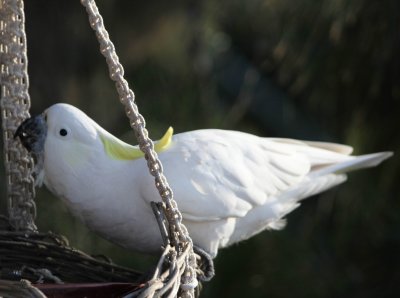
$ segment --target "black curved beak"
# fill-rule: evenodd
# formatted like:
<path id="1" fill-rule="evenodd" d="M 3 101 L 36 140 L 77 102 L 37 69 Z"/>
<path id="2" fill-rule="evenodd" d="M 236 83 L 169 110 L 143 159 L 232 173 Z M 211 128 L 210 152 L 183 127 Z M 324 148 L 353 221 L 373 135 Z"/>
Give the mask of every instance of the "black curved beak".
<path id="1" fill-rule="evenodd" d="M 14 135 L 14 139 L 18 137 L 25 148 L 30 152 L 37 154 L 43 152 L 44 148 L 44 144 L 47 133 L 47 126 L 45 118 L 42 114 L 40 115 L 34 116 L 23 121 L 17 129 Z"/>

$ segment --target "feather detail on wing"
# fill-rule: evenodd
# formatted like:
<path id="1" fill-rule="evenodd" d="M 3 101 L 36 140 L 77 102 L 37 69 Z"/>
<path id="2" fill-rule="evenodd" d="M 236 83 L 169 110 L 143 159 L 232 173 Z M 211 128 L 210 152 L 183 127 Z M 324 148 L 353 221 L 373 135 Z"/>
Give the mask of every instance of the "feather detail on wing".
<path id="1" fill-rule="evenodd" d="M 296 145 L 303 146 L 307 145 L 307 146 L 326 150 L 338 153 L 345 155 L 349 155 L 353 152 L 353 148 L 350 146 L 342 144 L 333 143 L 327 142 L 307 141 L 303 141 L 291 139 L 279 138 L 270 138 L 270 140 L 277 142 Z"/>
<path id="2" fill-rule="evenodd" d="M 271 198 L 301 182 L 310 170 L 310 164 L 304 154 L 299 154 L 288 145 L 271 141 L 245 133 L 217 130 L 201 130 L 174 135 L 171 147 L 159 156 L 162 162 L 165 174 L 174 192 L 175 199 L 186 220 L 199 221 L 216 220 L 229 217 L 243 217 L 256 206 L 267 204 Z M 149 193 L 143 197 L 152 197 Z M 145 192 L 151 191 L 146 188 Z"/>

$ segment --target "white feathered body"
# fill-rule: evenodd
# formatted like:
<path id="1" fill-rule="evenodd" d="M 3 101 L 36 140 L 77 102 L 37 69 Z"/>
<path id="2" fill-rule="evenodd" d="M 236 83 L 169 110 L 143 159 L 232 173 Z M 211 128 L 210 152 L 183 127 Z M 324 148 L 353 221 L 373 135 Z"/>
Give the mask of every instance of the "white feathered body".
<path id="1" fill-rule="evenodd" d="M 158 154 L 165 173 L 193 242 L 215 257 L 218 249 L 248 238 L 265 229 L 280 229 L 284 224 L 282 218 L 298 206 L 301 199 L 319 193 L 344 181 L 347 177 L 341 172 L 375 165 L 388 157 L 389 153 L 378 153 L 357 157 L 349 156 L 351 147 L 336 144 L 305 142 L 283 139 L 269 139 L 234 131 L 207 129 L 173 135 L 171 146 Z M 60 138 L 50 136 L 57 133 L 59 126 L 50 124 L 61 117 L 48 113 L 49 130 L 45 145 L 44 182 L 49 189 L 63 199 L 74 214 L 92 229 L 111 241 L 132 249 L 148 253 L 158 252 L 162 243 L 159 229 L 150 205 L 150 201 L 161 201 L 144 159 L 128 160 L 113 159 L 104 151 L 99 134 L 114 138 L 78 109 L 78 116 L 85 119 L 69 124 L 74 146 L 63 146 Z M 81 133 L 73 135 L 77 125 Z"/>

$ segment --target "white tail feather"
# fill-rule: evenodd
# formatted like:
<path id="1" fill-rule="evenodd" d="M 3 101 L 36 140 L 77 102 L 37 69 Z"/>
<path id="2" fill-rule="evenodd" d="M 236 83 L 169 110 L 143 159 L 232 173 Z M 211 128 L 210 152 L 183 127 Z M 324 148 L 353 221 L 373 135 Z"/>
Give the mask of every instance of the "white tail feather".
<path id="1" fill-rule="evenodd" d="M 368 154 L 359 156 L 355 156 L 352 159 L 335 164 L 320 168 L 317 170 L 313 171 L 308 175 L 311 177 L 315 177 L 323 175 L 332 174 L 330 173 L 339 174 L 346 173 L 352 171 L 364 168 L 373 167 L 379 165 L 383 161 L 392 156 L 394 154 L 391 152 L 380 152 L 378 153 Z"/>

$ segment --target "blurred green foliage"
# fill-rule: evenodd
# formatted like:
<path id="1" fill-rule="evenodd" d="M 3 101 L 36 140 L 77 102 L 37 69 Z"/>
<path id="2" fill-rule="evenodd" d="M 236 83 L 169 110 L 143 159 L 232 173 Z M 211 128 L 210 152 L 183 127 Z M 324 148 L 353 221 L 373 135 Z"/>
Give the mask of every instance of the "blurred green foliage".
<path id="1" fill-rule="evenodd" d="M 134 90 L 139 107 L 146 119 L 150 135 L 156 140 L 170 124 L 176 132 L 209 127 L 241 130 L 265 136 L 299 137 L 348 143 L 355 147 L 356 153 L 399 149 L 400 141 L 398 114 L 400 101 L 400 2 L 393 0 L 374 2 L 363 0 L 344 1 L 340 0 L 321 1 L 303 0 L 159 1 L 97 0 L 98 4 L 125 69 L 126 76 Z M 216 260 L 216 278 L 204 288 L 203 297 L 397 297 L 400 293 L 400 258 L 398 253 L 400 246 L 399 156 L 395 156 L 378 168 L 351 174 L 347 183 L 314 199 L 306 200 L 300 208 L 288 216 L 288 228 L 279 232 L 264 232 L 250 240 L 222 251 Z M 26 9 L 32 113 L 38 113 L 55 102 L 67 102 L 79 107 L 109 131 L 131 142 L 135 142 L 111 81 L 108 77 L 106 65 L 79 1 L 57 0 L 26 1 Z M 71 216 L 63 205 L 45 189 L 40 189 L 37 196 L 38 212 L 37 224 L 42 231 L 51 230 L 66 235 L 74 246 L 90 253 L 108 255 L 118 263 L 144 270 L 155 264 L 157 259 L 125 251 L 97 237 Z M 3 171 L 0 193 L 5 198 Z"/>

